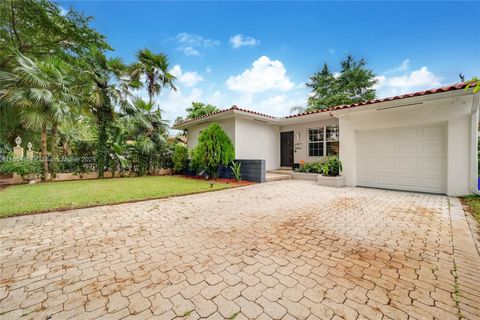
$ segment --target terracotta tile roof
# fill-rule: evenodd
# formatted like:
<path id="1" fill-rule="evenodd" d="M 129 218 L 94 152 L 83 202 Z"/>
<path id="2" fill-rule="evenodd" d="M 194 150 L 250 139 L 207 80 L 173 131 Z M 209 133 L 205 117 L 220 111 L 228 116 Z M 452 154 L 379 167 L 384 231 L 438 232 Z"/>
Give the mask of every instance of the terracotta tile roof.
<path id="1" fill-rule="evenodd" d="M 181 125 L 195 121 L 200 119 L 209 117 L 213 115 L 224 113 L 229 111 L 236 110 L 248 113 L 265 117 L 273 119 L 277 119 L 276 117 L 261 113 L 255 111 L 242 108 L 239 107 L 235 105 L 234 105 L 230 108 L 221 110 L 208 114 L 198 117 L 175 123 L 174 126 Z"/>
<path id="2" fill-rule="evenodd" d="M 385 102 L 403 99 L 407 98 L 427 95 L 445 92 L 459 90 L 463 89 L 467 86 L 468 82 L 462 82 L 438 88 L 415 92 L 396 96 L 377 99 L 346 105 L 341 105 L 319 110 L 292 115 L 285 117 L 287 119 L 307 115 L 324 112 L 333 111 L 344 109 L 374 104 L 377 103 Z M 472 86 L 470 87 L 475 87 L 475 82 Z"/>
<path id="3" fill-rule="evenodd" d="M 301 113 L 294 115 L 287 116 L 283 119 L 293 118 L 307 115 L 350 108 L 363 106 L 378 103 L 391 101 L 420 96 L 421 96 L 464 89 L 467 86 L 468 82 L 462 82 L 438 88 L 421 91 L 390 97 L 383 98 L 346 105 L 341 105 L 319 110 L 308 112 Z M 274 119 L 279 119 L 279 118 L 247 109 L 241 108 L 235 105 L 230 108 L 221 110 L 208 114 L 195 118 L 175 123 L 174 126 L 186 124 L 203 118 L 207 118 L 213 115 L 219 114 L 234 110 L 238 110 L 244 112 L 269 118 Z M 470 87 L 475 87 L 475 82 L 472 86 Z"/>

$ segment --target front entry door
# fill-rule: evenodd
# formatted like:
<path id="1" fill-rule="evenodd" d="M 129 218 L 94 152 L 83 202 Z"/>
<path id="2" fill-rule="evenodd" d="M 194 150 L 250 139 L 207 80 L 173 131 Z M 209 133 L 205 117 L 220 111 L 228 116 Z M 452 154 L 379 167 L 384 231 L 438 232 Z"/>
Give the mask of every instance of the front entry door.
<path id="1" fill-rule="evenodd" d="M 294 159 L 294 134 L 293 130 L 288 132 L 281 132 L 281 167 L 293 167 Z"/>

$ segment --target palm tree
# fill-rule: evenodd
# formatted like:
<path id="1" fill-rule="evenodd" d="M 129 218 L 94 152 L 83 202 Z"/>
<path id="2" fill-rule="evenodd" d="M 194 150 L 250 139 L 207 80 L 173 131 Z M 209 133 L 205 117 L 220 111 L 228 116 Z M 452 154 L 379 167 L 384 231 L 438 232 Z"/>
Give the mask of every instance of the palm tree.
<path id="1" fill-rule="evenodd" d="M 139 83 L 141 83 L 142 78 L 145 77 L 145 84 L 149 97 L 149 103 L 154 105 L 154 97 L 160 93 L 162 87 L 169 87 L 174 90 L 177 90 L 173 83 L 176 78 L 168 72 L 169 65 L 168 58 L 164 53 L 156 54 L 152 53 L 149 49 L 138 50 L 137 57 L 138 62 L 133 65 L 131 70 L 133 78 Z"/>
<path id="2" fill-rule="evenodd" d="M 21 122 L 25 127 L 40 130 L 41 134 L 41 154 L 43 165 L 43 180 L 46 181 L 49 173 L 48 157 L 47 134 L 48 128 L 55 124 L 63 115 L 68 114 L 70 107 L 78 104 L 78 98 L 72 90 L 72 78 L 71 68 L 63 61 L 57 57 L 50 57 L 40 60 L 34 60 L 27 57 L 19 52 L 15 52 L 15 66 L 10 72 L 4 71 L 0 71 L 0 97 L 7 104 L 17 109 Z"/>
<path id="3" fill-rule="evenodd" d="M 140 162 L 140 173 L 151 172 L 152 160 L 155 160 L 161 148 L 167 142 L 165 137 L 168 129 L 167 121 L 163 120 L 161 116 L 161 110 L 155 107 L 153 103 L 147 102 L 140 98 L 136 98 L 132 101 L 135 108 L 136 112 L 128 117 L 128 121 L 130 125 L 131 138 L 135 140 L 135 147 L 138 153 Z"/>
<path id="4" fill-rule="evenodd" d="M 105 55 L 100 51 L 96 49 L 92 49 L 88 57 L 88 69 L 85 73 L 87 82 L 89 83 L 88 95 L 87 102 L 91 104 L 93 113 L 96 118 L 98 130 L 97 151 L 97 168 L 99 177 L 103 177 L 107 161 L 108 153 L 108 129 L 116 114 L 116 107 L 127 112 L 133 112 L 130 105 L 131 93 L 131 88 L 137 88 L 138 84 L 128 75 L 129 68 L 118 58 L 107 59 Z"/>

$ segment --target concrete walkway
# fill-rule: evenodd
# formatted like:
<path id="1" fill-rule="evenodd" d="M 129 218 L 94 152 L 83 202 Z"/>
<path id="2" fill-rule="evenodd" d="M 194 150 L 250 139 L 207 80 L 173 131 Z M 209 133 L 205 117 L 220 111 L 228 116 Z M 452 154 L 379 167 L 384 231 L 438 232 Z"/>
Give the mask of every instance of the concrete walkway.
<path id="1" fill-rule="evenodd" d="M 5 219 L 0 219 L 0 319 L 172 319 L 176 317 L 187 319 L 435 319 L 480 319 L 480 257 L 458 199 L 444 196 L 359 188 L 327 188 L 308 181 L 286 180 L 209 193 L 159 200 Z"/>

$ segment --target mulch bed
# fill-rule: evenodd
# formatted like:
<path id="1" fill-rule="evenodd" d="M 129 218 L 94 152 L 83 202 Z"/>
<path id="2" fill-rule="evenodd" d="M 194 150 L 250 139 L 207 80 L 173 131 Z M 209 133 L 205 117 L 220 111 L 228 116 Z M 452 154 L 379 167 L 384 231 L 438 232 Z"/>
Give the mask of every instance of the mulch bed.
<path id="1" fill-rule="evenodd" d="M 257 183 L 255 182 L 243 180 L 237 181 L 234 179 L 221 178 L 209 179 L 208 180 L 201 176 L 181 176 L 189 179 L 202 180 L 221 183 L 231 184 L 235 186 L 246 186 L 251 185 Z"/>

